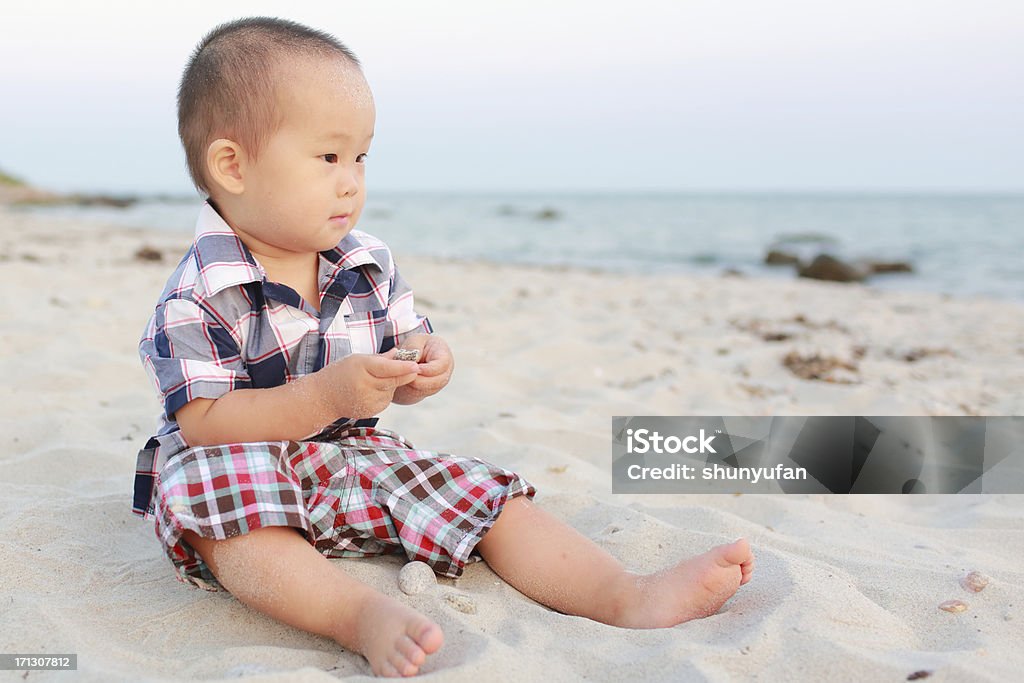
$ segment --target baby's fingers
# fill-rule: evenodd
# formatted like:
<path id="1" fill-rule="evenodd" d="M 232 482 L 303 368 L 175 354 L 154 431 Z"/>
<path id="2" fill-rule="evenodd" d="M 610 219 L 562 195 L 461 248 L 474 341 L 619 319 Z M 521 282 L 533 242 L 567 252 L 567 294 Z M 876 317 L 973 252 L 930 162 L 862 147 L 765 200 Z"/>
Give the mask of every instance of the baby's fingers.
<path id="1" fill-rule="evenodd" d="M 395 348 L 384 354 L 373 356 L 368 362 L 366 368 L 368 373 L 375 377 L 381 379 L 405 378 L 405 376 L 410 374 L 414 375 L 419 372 L 419 365 L 415 362 L 394 360 Z"/>
<path id="2" fill-rule="evenodd" d="M 433 377 L 443 374 L 447 368 L 447 362 L 443 359 L 436 359 L 428 362 L 419 364 L 419 374 L 425 377 Z"/>
<path id="3" fill-rule="evenodd" d="M 416 377 L 414 382 L 411 383 L 411 387 L 416 390 L 429 394 L 434 394 L 445 386 L 449 379 L 443 375 L 429 376 L 422 373 Z"/>
<path id="4" fill-rule="evenodd" d="M 412 383 L 417 380 L 420 376 L 419 372 L 412 372 L 407 375 L 395 378 L 394 381 L 395 382 L 394 386 L 397 387 Z"/>

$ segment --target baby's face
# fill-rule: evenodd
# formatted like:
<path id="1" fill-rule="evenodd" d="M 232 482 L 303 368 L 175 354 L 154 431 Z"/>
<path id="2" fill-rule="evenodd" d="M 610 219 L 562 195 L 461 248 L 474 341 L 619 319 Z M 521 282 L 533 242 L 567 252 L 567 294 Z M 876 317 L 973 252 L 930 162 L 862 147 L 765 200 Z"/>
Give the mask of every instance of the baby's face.
<path id="1" fill-rule="evenodd" d="M 375 111 L 371 93 L 361 73 L 354 67 L 339 59 L 316 62 L 304 61 L 289 69 L 278 97 L 283 116 L 282 126 L 268 141 L 258 158 L 247 170 L 242 198 L 245 207 L 244 230 L 268 245 L 290 252 L 309 253 L 333 248 L 356 225 L 365 201 L 364 163 L 374 131 Z"/>

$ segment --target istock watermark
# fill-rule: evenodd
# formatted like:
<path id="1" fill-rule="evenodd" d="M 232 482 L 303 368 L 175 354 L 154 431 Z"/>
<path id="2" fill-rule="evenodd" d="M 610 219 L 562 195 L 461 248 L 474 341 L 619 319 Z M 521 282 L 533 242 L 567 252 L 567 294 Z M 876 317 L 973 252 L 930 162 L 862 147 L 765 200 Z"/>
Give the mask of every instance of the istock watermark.
<path id="1" fill-rule="evenodd" d="M 777 417 L 619 416 L 612 419 L 612 459 L 613 493 L 927 493 L 1024 493 L 1024 418 L 959 416 L 783 416 Z"/>
<path id="2" fill-rule="evenodd" d="M 681 438 L 673 435 L 664 438 L 659 432 L 646 429 L 626 429 L 627 452 L 643 454 L 650 451 L 656 453 L 716 453 L 710 442 L 716 437 L 712 435 L 706 435 L 704 429 L 700 430 L 699 435 L 692 435 Z M 692 446 L 695 442 L 699 446 Z"/>

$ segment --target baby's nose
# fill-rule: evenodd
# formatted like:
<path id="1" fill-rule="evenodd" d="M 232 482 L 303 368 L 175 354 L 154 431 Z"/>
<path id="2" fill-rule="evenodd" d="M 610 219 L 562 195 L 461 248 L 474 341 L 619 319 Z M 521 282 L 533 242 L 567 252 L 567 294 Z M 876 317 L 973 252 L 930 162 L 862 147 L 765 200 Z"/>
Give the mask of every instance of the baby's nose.
<path id="1" fill-rule="evenodd" d="M 351 196 L 358 192 L 359 186 L 358 177 L 355 170 L 339 165 L 339 169 L 336 184 L 336 191 L 339 197 L 346 196 Z"/>

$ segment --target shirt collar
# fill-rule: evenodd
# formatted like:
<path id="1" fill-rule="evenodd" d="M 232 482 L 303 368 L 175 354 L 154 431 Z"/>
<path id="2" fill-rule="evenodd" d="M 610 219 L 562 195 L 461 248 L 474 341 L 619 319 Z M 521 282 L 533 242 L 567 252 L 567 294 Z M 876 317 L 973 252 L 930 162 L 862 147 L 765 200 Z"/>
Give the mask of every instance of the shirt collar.
<path id="1" fill-rule="evenodd" d="M 197 294 L 208 297 L 227 288 L 253 282 L 266 282 L 266 273 L 242 241 L 210 203 L 206 200 L 201 209 L 196 223 L 193 251 L 198 273 L 194 290 Z M 381 267 L 369 248 L 361 242 L 355 234 L 349 233 L 332 249 L 320 252 L 321 258 L 330 262 L 327 268 L 318 269 L 322 287 L 324 276 L 334 280 L 340 271 L 366 265 Z"/>

